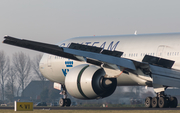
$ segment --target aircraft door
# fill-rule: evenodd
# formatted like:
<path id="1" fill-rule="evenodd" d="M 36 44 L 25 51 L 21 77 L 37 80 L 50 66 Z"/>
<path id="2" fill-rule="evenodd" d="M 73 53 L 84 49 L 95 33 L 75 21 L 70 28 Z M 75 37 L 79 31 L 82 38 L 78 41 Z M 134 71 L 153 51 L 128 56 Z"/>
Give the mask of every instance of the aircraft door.
<path id="1" fill-rule="evenodd" d="M 51 59 L 52 61 L 51 57 L 53 56 L 49 55 L 47 61 L 48 68 L 49 67 L 51 67 Z"/>
<path id="2" fill-rule="evenodd" d="M 52 76 L 53 74 L 53 69 L 52 64 L 53 56 L 51 55 L 49 55 L 47 61 L 48 73 L 48 74 Z"/>
<path id="3" fill-rule="evenodd" d="M 160 57 L 164 57 L 166 54 L 166 46 L 164 45 L 160 45 L 157 50 L 156 56 L 162 58 Z"/>

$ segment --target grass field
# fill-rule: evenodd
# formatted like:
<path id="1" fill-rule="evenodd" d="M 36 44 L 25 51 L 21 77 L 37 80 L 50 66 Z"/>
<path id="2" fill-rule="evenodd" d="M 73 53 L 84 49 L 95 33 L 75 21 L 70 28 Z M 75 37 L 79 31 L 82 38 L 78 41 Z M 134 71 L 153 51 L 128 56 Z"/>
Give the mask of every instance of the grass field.
<path id="1" fill-rule="evenodd" d="M 0 110 L 0 113 L 11 113 L 15 112 L 20 113 L 33 113 L 31 112 L 36 113 L 180 113 L 180 110 L 42 110 L 26 111 L 22 111 L 6 110 Z"/>

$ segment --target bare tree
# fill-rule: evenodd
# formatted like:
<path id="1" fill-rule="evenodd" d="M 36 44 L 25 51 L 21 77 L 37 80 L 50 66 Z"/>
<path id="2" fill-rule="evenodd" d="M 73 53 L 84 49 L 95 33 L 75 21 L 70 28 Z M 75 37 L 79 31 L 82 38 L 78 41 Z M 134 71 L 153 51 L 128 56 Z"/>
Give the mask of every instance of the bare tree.
<path id="1" fill-rule="evenodd" d="M 44 82 L 46 79 L 41 73 L 39 70 L 39 64 L 42 57 L 42 54 L 38 54 L 38 55 L 34 57 L 32 64 L 32 68 L 34 72 L 34 74 L 38 75 L 37 76 L 42 82 L 43 90 L 44 88 Z"/>
<path id="2" fill-rule="evenodd" d="M 4 96 L 5 90 L 4 91 L 5 85 L 5 83 L 8 71 L 10 62 L 9 61 L 9 57 L 5 55 L 4 51 L 0 51 L 0 76 L 1 78 L 0 82 L 2 93 L 2 100 L 4 100 Z"/>
<path id="3" fill-rule="evenodd" d="M 14 68 L 16 72 L 17 78 L 19 84 L 19 88 L 21 86 L 22 91 L 24 90 L 25 86 L 29 81 L 29 78 L 31 66 L 31 61 L 29 57 L 29 56 L 22 52 L 18 52 L 18 53 L 13 54 L 13 62 Z"/>
<path id="4" fill-rule="evenodd" d="M 14 70 L 13 66 L 11 66 L 9 70 L 7 78 L 6 91 L 5 90 L 6 98 L 7 98 L 11 101 L 13 101 L 13 100 L 15 93 L 15 87 L 16 73 Z"/>
<path id="5" fill-rule="evenodd" d="M 16 94 L 18 98 L 20 90 L 21 84 L 22 83 L 19 83 L 17 89 Z"/>

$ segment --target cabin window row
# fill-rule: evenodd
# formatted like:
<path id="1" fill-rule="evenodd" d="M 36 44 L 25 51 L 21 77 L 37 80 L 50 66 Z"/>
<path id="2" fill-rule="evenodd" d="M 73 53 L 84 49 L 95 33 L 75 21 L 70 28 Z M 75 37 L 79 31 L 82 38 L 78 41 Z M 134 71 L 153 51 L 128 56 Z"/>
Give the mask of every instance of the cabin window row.
<path id="1" fill-rule="evenodd" d="M 167 56 L 179 56 L 179 52 L 167 52 Z"/>
<path id="2" fill-rule="evenodd" d="M 138 53 L 129 53 L 128 57 L 138 57 Z M 151 56 L 155 56 L 155 53 L 141 53 L 140 56 L 151 55 Z M 121 55 L 124 57 L 126 57 L 126 54 Z"/>

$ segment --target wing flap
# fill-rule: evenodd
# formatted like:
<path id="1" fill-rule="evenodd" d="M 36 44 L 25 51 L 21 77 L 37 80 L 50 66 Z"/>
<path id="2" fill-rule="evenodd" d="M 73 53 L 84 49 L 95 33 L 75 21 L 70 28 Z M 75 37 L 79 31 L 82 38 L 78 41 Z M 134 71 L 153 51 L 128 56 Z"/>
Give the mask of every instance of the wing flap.
<path id="1" fill-rule="evenodd" d="M 173 66 L 174 62 L 174 61 L 166 59 L 153 56 L 147 55 L 146 54 L 142 61 L 143 62 L 148 62 L 149 64 L 156 65 L 167 68 L 171 68 Z"/>
<path id="2" fill-rule="evenodd" d="M 103 50 L 101 53 L 103 54 L 110 55 L 116 57 L 121 57 L 123 53 L 124 52 L 116 51 Z"/>
<path id="3" fill-rule="evenodd" d="M 100 53 L 102 50 L 102 48 L 90 46 L 80 44 L 74 43 L 70 43 L 72 44 L 68 47 L 71 49 L 73 49 L 85 51 L 97 53 Z"/>
<path id="4" fill-rule="evenodd" d="M 162 76 L 154 74 L 152 74 L 153 80 L 153 84 L 159 84 L 165 86 L 176 87 L 180 87 L 180 79 L 171 78 L 166 76 Z"/>
<path id="5" fill-rule="evenodd" d="M 102 48 L 90 46 L 80 44 L 74 43 L 70 43 L 72 44 L 68 47 L 71 49 L 73 49 L 85 51 L 97 53 L 99 53 L 112 56 L 117 57 L 121 57 L 123 53 L 123 52 L 118 51 L 114 51 L 104 50 Z"/>
<path id="6" fill-rule="evenodd" d="M 160 84 L 165 86 L 180 87 L 180 72 L 179 70 L 175 70 L 161 67 L 152 65 L 149 65 L 151 70 L 153 81 L 154 84 Z"/>

